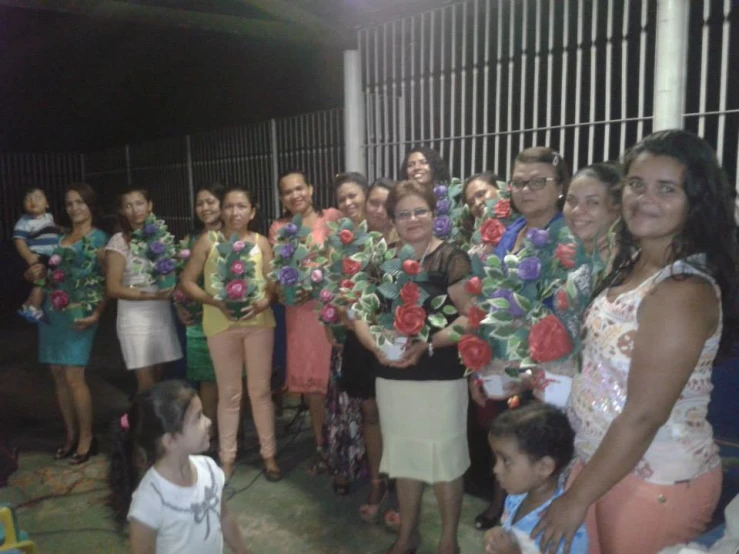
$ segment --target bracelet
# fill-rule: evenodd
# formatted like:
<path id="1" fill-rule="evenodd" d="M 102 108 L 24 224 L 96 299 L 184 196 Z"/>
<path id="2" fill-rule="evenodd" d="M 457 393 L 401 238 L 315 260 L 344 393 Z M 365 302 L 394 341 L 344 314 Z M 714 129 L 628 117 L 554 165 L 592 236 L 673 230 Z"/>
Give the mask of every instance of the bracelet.
<path id="1" fill-rule="evenodd" d="M 431 357 L 434 355 L 434 350 L 432 342 L 429 342 L 428 345 L 428 356 Z"/>

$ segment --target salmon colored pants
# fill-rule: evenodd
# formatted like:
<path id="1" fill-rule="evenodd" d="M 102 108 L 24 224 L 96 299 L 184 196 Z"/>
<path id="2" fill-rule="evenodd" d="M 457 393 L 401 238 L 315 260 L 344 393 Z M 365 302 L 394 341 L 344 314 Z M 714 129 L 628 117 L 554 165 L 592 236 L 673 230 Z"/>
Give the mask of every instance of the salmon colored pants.
<path id="1" fill-rule="evenodd" d="M 274 339 L 274 328 L 255 327 L 233 327 L 207 338 L 208 345 L 214 367 L 219 398 L 217 410 L 221 462 L 233 462 L 237 452 L 237 440 L 242 392 L 242 376 L 244 365 L 246 366 L 247 388 L 254 421 L 260 443 L 260 453 L 263 459 L 274 457 L 276 453 L 274 408 L 271 397 L 272 356 Z"/>
<path id="2" fill-rule="evenodd" d="M 721 466 L 692 480 L 671 485 L 652 484 L 629 474 L 589 508 L 586 518 L 586 526 L 589 537 L 589 554 L 656 554 L 665 547 L 694 540 L 703 533 L 710 522 L 721 492 L 723 475 Z M 578 460 L 568 481 L 568 488 L 585 466 Z"/>

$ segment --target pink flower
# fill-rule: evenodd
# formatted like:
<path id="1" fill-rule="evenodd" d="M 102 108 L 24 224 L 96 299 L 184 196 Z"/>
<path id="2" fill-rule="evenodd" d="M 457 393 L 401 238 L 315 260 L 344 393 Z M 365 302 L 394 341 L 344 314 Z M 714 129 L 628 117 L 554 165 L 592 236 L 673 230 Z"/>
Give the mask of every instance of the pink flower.
<path id="1" fill-rule="evenodd" d="M 69 302 L 69 296 L 63 291 L 56 290 L 51 293 L 51 299 L 50 299 L 53 309 L 58 310 L 62 310 L 68 306 Z"/>
<path id="2" fill-rule="evenodd" d="M 187 296 L 186 295 L 181 289 L 178 288 L 174 290 L 173 296 L 173 300 L 177 303 L 183 303 L 187 300 Z"/>
<path id="3" fill-rule="evenodd" d="M 334 323 L 338 321 L 338 311 L 333 305 L 329 304 L 324 306 L 320 314 L 321 320 L 327 323 Z"/>
<path id="4" fill-rule="evenodd" d="M 65 279 L 65 275 L 64 271 L 60 270 L 55 270 L 52 274 L 52 281 L 56 283 L 60 283 L 61 282 Z"/>
<path id="5" fill-rule="evenodd" d="M 325 289 L 320 292 L 319 298 L 320 297 L 321 302 L 326 303 L 330 302 L 334 297 L 333 293 L 329 290 Z"/>
<path id="6" fill-rule="evenodd" d="M 311 280 L 312 282 L 317 284 L 323 282 L 324 278 L 323 273 L 320 269 L 314 269 L 311 273 Z"/>
<path id="7" fill-rule="evenodd" d="M 232 264 L 230 269 L 233 274 L 239 276 L 243 275 L 243 274 L 245 270 L 245 265 L 242 261 L 238 260 L 237 260 L 232 263 Z"/>
<path id="8" fill-rule="evenodd" d="M 48 264 L 51 266 L 56 266 L 60 264 L 61 262 L 61 257 L 57 254 L 55 254 L 50 257 Z"/>
<path id="9" fill-rule="evenodd" d="M 192 252 L 188 249 L 183 249 L 178 253 L 178 257 L 181 259 L 187 259 L 190 257 L 191 253 Z"/>
<path id="10" fill-rule="evenodd" d="M 233 280 L 226 285 L 226 291 L 228 298 L 234 300 L 238 300 L 242 299 L 246 291 L 246 285 L 243 281 L 239 280 Z"/>
<path id="11" fill-rule="evenodd" d="M 245 247 L 246 246 L 244 242 L 239 240 L 240 241 L 235 241 L 232 246 L 232 250 L 235 252 L 241 252 Z"/>

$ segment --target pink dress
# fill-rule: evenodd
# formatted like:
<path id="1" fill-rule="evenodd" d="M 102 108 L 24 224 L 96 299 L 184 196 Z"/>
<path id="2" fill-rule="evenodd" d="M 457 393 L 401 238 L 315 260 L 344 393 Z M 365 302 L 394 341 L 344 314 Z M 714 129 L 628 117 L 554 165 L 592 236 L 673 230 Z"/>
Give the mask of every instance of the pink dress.
<path id="1" fill-rule="evenodd" d="M 315 393 L 326 394 L 329 377 L 331 354 L 331 346 L 327 339 L 323 325 L 319 321 L 315 310 L 316 302 L 312 300 L 298 306 L 286 306 L 287 355 L 286 384 L 289 391 L 295 393 Z M 329 233 L 326 223 L 336 221 L 342 217 L 340 212 L 333 208 L 327 208 L 317 219 L 312 229 L 312 241 L 322 245 Z M 274 221 L 269 230 L 269 243 L 274 244 L 278 230 L 288 223 L 289 219 Z"/>

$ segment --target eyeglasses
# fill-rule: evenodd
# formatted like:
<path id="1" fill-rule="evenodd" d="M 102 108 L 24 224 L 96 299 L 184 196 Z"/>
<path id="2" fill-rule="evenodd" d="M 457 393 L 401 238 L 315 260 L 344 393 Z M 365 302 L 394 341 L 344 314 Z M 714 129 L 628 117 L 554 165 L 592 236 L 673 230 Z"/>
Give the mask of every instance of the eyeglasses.
<path id="1" fill-rule="evenodd" d="M 411 211 L 406 210 L 395 213 L 395 219 L 401 221 L 407 221 L 414 217 L 418 220 L 419 219 L 423 219 L 431 213 L 431 210 L 424 208 L 418 208 Z"/>
<path id="2" fill-rule="evenodd" d="M 556 180 L 556 178 L 548 177 L 536 177 L 527 181 L 519 179 L 512 180 L 508 183 L 511 188 L 517 191 L 522 191 L 527 185 L 530 190 L 534 191 L 538 191 L 543 189 L 546 185 L 548 181 L 552 180 Z"/>

